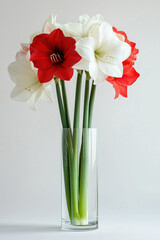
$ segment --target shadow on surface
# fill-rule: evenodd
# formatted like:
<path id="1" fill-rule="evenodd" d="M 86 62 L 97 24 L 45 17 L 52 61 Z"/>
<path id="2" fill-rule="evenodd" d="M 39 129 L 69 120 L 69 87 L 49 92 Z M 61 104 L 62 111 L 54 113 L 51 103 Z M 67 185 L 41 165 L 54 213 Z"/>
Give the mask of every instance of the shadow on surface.
<path id="1" fill-rule="evenodd" d="M 36 232 L 34 233 L 39 232 L 59 232 L 61 231 L 61 227 L 56 225 L 0 225 L 0 234 L 3 233 L 3 234 L 6 233 L 31 233 Z"/>

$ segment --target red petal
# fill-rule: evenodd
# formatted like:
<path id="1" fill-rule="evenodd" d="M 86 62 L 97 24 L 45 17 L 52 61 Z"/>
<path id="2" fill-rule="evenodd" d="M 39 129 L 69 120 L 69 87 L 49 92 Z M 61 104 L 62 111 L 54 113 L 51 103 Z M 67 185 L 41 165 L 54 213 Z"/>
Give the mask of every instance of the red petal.
<path id="1" fill-rule="evenodd" d="M 65 56 L 65 53 L 67 56 L 68 50 L 73 49 L 75 49 L 76 46 L 75 45 L 76 42 L 75 39 L 74 39 L 71 37 L 65 37 L 65 44 L 62 45 L 62 48 Z"/>
<path id="2" fill-rule="evenodd" d="M 67 56 L 66 55 L 62 64 L 63 67 L 71 67 L 81 60 L 82 57 L 74 50 L 70 51 L 70 52 Z"/>
<path id="3" fill-rule="evenodd" d="M 31 55 L 35 50 L 39 51 L 44 52 L 53 50 L 52 49 L 50 43 L 48 40 L 49 36 L 49 34 L 41 34 L 37 35 L 36 37 L 34 37 L 33 41 L 30 46 Z"/>
<path id="4" fill-rule="evenodd" d="M 47 47 L 47 45 L 43 45 L 42 43 L 32 43 L 30 46 L 30 51 L 31 55 L 36 52 L 40 53 L 47 56 L 47 55 L 52 54 L 52 50 Z"/>
<path id="5" fill-rule="evenodd" d="M 126 75 L 125 73 L 122 78 L 116 78 L 116 82 L 124 86 L 129 86 L 133 84 L 137 79 L 140 75 L 140 74 L 136 72 L 136 70 L 132 67 L 130 71 L 128 71 Z"/>
<path id="6" fill-rule="evenodd" d="M 128 62 L 126 61 L 124 65 L 123 63 L 123 75 L 128 73 L 133 67 L 133 62 Z"/>
<path id="7" fill-rule="evenodd" d="M 50 41 L 53 47 L 57 49 L 57 50 L 61 50 L 63 53 L 65 58 L 65 54 L 72 49 L 75 49 L 75 43 L 76 43 L 75 39 L 74 39 L 70 37 L 65 37 L 65 35 L 64 35 L 62 30 L 58 29 L 57 29 L 53 31 L 52 31 L 49 36 Z"/>
<path id="8" fill-rule="evenodd" d="M 65 39 L 65 37 L 62 31 L 63 30 L 57 29 L 56 29 L 49 34 L 49 39 L 51 46 L 52 44 L 52 49 L 53 49 L 57 48 L 58 50 L 62 49 L 62 45 L 64 44 L 63 42 Z"/>
<path id="9" fill-rule="evenodd" d="M 34 59 L 36 60 L 31 59 L 31 61 L 32 61 L 35 68 L 47 69 L 52 67 L 53 63 L 48 59 L 50 58 L 41 58 L 40 60 L 40 57 L 38 60 Z"/>
<path id="10" fill-rule="evenodd" d="M 40 82 L 43 83 L 49 82 L 51 79 L 52 81 L 52 79 L 54 75 L 54 68 L 50 68 L 48 69 L 38 69 L 38 77 Z"/>
<path id="11" fill-rule="evenodd" d="M 118 98 L 119 94 L 123 96 L 123 97 L 127 97 L 127 86 L 123 86 L 119 84 L 115 81 L 114 80 L 113 86 L 115 90 L 115 99 Z"/>
<path id="12" fill-rule="evenodd" d="M 114 77 L 107 76 L 109 77 L 106 79 L 106 80 L 112 83 L 112 82 L 114 79 Z"/>
<path id="13" fill-rule="evenodd" d="M 124 86 L 118 83 L 117 80 L 114 79 L 116 78 L 108 77 L 106 80 L 112 84 L 115 90 L 115 99 L 119 97 L 119 95 L 122 95 L 123 97 L 127 97 L 127 86 Z"/>
<path id="14" fill-rule="evenodd" d="M 46 68 L 50 68 L 53 64 L 51 61 L 49 56 L 43 56 L 45 55 L 38 53 L 40 52 L 36 52 L 32 54 L 30 58 L 30 61 L 32 61 L 34 65 L 34 67 L 39 68 L 45 69 Z"/>
<path id="15" fill-rule="evenodd" d="M 33 39 L 33 40 L 32 44 L 33 43 L 41 41 L 41 42 L 44 41 L 42 42 L 46 41 L 47 37 L 48 39 L 49 34 L 44 33 L 36 35 Z"/>
<path id="16" fill-rule="evenodd" d="M 65 68 L 60 65 L 57 64 L 57 68 L 55 69 L 54 74 L 57 78 L 59 78 L 63 80 L 70 80 L 72 78 L 73 74 L 73 69 L 69 67 L 67 69 L 65 66 Z"/>

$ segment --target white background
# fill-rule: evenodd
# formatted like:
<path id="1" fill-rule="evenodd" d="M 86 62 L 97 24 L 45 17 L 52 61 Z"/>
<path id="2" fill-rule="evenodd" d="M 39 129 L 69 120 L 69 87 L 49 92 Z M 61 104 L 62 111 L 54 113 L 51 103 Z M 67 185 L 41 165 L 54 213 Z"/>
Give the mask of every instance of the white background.
<path id="1" fill-rule="evenodd" d="M 0 7 L 0 104 L 0 219 L 1 229 L 0 240 L 11 239 L 78 239 L 92 237 L 103 239 L 128 239 L 160 239 L 160 74 L 160 31 L 159 27 L 160 17 L 160 0 L 101 0 L 95 1 L 83 0 L 79 1 L 67 0 L 16 0 L 12 1 L 6 0 L 0 0 Z M 30 110 L 27 105 L 10 100 L 9 95 L 14 85 L 10 80 L 7 71 L 8 64 L 14 60 L 15 53 L 20 49 L 20 42 L 28 42 L 31 33 L 40 31 L 45 20 L 52 12 L 58 15 L 58 22 L 63 23 L 77 21 L 79 15 L 86 13 L 91 16 L 101 12 L 107 21 L 121 30 L 126 31 L 130 40 L 135 41 L 140 51 L 136 65 L 136 69 L 141 75 L 135 84 L 129 88 L 127 100 L 121 97 L 114 101 L 114 88 L 106 82 L 98 86 L 94 111 L 94 119 L 93 124 L 98 130 L 99 191 L 99 230 L 86 233 L 59 233 L 61 201 L 60 191 L 61 185 L 61 161 L 60 140 L 61 128 L 55 92 L 54 89 L 54 103 L 39 103 L 37 112 Z M 73 78 L 67 86 L 72 115 L 74 98 L 75 78 Z"/>

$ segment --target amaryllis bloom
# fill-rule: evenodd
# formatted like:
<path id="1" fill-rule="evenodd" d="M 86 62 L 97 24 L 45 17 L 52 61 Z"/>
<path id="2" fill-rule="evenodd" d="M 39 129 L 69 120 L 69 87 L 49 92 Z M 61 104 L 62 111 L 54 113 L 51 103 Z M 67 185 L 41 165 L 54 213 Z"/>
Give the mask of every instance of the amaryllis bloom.
<path id="1" fill-rule="evenodd" d="M 100 25 L 96 23 L 96 26 L 90 30 L 89 37 L 82 38 L 77 41 L 76 45 L 76 49 L 81 56 L 82 56 L 82 60 L 78 63 L 77 63 L 75 67 L 81 69 L 87 70 L 94 81 L 94 84 L 105 81 L 108 76 L 117 77 L 122 77 L 123 73 L 123 66 L 122 62 L 129 57 L 131 52 L 131 48 L 129 44 L 125 42 L 120 40 L 117 35 L 113 30 L 111 25 L 103 21 Z"/>
<path id="2" fill-rule="evenodd" d="M 37 75 L 37 70 L 33 67 L 31 62 L 29 60 L 29 44 L 22 44 L 22 49 L 17 53 L 16 57 L 16 61 L 10 64 L 8 68 L 9 74 L 12 81 L 16 84 L 12 92 L 11 93 L 11 98 L 17 101 L 27 102 L 32 109 L 36 110 L 36 104 L 38 100 L 46 101 L 48 102 L 52 102 L 53 100 L 53 96 L 52 89 L 50 85 L 50 83 L 40 83 L 38 78 Z"/>
<path id="3" fill-rule="evenodd" d="M 134 42 L 130 42 L 127 38 L 127 36 L 125 32 L 121 31 L 119 31 L 115 28 L 113 28 L 114 31 L 121 40 L 127 43 L 131 46 L 131 53 L 129 57 L 123 62 L 123 76 L 120 78 L 107 77 L 109 78 L 105 79 L 112 84 L 115 90 L 115 98 L 116 98 L 120 95 L 124 96 L 122 97 L 127 97 L 127 87 L 133 84 L 137 79 L 140 75 L 140 74 L 136 72 L 135 68 L 133 67 L 136 60 L 137 59 L 138 49 L 136 49 L 136 45 Z"/>
<path id="4" fill-rule="evenodd" d="M 36 36 L 30 46 L 30 52 L 31 54 L 30 61 L 32 61 L 34 65 L 34 67 L 38 69 L 38 76 L 40 83 L 44 83 L 48 82 L 53 79 L 54 76 L 63 80 L 69 80 L 72 78 L 73 74 L 73 65 L 80 61 L 81 60 L 81 56 L 77 53 L 75 49 L 75 45 L 76 41 L 73 38 L 69 37 L 65 37 L 61 29 L 57 29 L 48 34 L 40 34 Z"/>

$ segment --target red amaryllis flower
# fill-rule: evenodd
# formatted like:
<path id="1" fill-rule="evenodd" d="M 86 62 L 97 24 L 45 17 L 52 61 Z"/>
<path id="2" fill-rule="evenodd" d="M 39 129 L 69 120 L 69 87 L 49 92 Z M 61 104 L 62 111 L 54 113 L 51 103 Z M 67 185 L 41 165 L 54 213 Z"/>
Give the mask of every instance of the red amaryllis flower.
<path id="1" fill-rule="evenodd" d="M 40 34 L 35 37 L 30 45 L 30 52 L 31 56 L 29 60 L 33 62 L 35 68 L 38 68 L 38 77 L 40 82 L 43 83 L 49 82 L 54 76 L 63 80 L 69 80 L 72 78 L 73 74 L 73 70 L 72 66 L 74 65 L 81 60 L 81 56 L 75 51 L 75 45 L 76 41 L 73 38 L 69 37 L 65 37 L 63 33 L 60 29 L 56 29 L 49 34 Z"/>
<path id="2" fill-rule="evenodd" d="M 116 98 L 120 95 L 124 96 L 122 97 L 127 97 L 127 87 L 133 84 L 141 74 L 137 73 L 133 66 L 137 58 L 137 55 L 139 51 L 135 46 L 137 45 L 133 42 L 130 42 L 127 37 L 126 33 L 122 31 L 118 31 L 117 29 L 113 27 L 113 31 L 120 37 L 124 36 L 124 41 L 127 43 L 131 46 L 131 53 L 129 57 L 123 63 L 123 74 L 122 78 L 118 78 L 108 77 L 106 80 L 112 84 L 115 90 L 115 98 Z"/>

